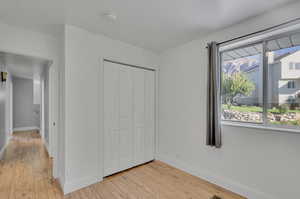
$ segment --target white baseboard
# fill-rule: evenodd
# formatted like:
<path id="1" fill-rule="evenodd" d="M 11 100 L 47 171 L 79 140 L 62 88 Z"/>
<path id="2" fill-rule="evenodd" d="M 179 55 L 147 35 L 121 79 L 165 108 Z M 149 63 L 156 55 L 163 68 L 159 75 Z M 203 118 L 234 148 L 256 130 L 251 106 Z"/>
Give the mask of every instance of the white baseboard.
<path id="1" fill-rule="evenodd" d="M 8 137 L 5 144 L 1 150 L 0 151 L 0 161 L 2 159 L 6 148 L 7 148 L 7 144 L 8 145 L 11 138 L 11 136 L 8 136 Z"/>
<path id="2" fill-rule="evenodd" d="M 44 145 L 49 156 L 52 157 L 52 153 L 51 155 L 49 148 L 49 145 L 43 140 Z"/>
<path id="3" fill-rule="evenodd" d="M 2 159 L 6 148 L 6 146 L 2 146 L 4 147 L 0 150 L 0 161 Z"/>
<path id="4" fill-rule="evenodd" d="M 35 126 L 30 126 L 32 127 L 23 127 L 13 128 L 13 132 L 18 131 L 23 131 L 36 130 L 40 130 L 40 128 Z"/>
<path id="5" fill-rule="evenodd" d="M 219 186 L 248 198 L 249 199 L 278 199 L 278 198 L 262 192 L 249 187 L 233 181 L 230 179 L 219 176 L 217 176 L 207 171 L 202 170 L 201 172 L 201 169 L 196 169 L 189 165 L 181 161 L 172 159 L 162 155 L 157 155 L 156 159 L 166 163 L 179 169 L 198 177 L 208 181 Z"/>
<path id="6" fill-rule="evenodd" d="M 56 178 L 57 181 L 62 191 L 64 190 L 64 179 L 60 176 Z"/>
<path id="7" fill-rule="evenodd" d="M 97 177 L 99 176 L 95 176 L 91 177 L 88 177 L 84 178 L 71 182 L 65 182 L 62 187 L 63 191 L 65 195 L 67 194 L 75 191 L 88 186 L 99 182 L 103 180 L 104 179 Z"/>

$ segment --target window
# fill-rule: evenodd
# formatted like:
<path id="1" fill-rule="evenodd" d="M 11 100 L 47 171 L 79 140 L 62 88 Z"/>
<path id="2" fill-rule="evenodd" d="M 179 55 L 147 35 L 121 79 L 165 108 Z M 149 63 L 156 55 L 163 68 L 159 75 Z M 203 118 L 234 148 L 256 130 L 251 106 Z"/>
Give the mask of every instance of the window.
<path id="1" fill-rule="evenodd" d="M 222 111 L 222 118 L 225 120 L 238 121 L 256 123 L 262 123 L 262 115 L 263 111 L 262 107 L 263 101 L 263 95 L 262 91 L 263 87 L 262 80 L 262 44 L 252 45 L 242 48 L 235 49 L 224 52 L 221 53 L 222 75 L 221 85 Z"/>
<path id="2" fill-rule="evenodd" d="M 290 89 L 295 89 L 295 81 L 288 81 L 287 87 Z"/>
<path id="3" fill-rule="evenodd" d="M 289 69 L 292 70 L 294 69 L 294 64 L 295 63 L 291 62 L 289 64 Z"/>
<path id="4" fill-rule="evenodd" d="M 300 128 L 300 90 L 298 84 L 300 84 L 300 32 L 296 32 L 279 37 L 279 36 L 268 38 L 259 42 L 223 51 L 220 51 L 221 83 L 221 116 L 223 121 L 246 122 L 266 126 L 274 126 L 286 128 Z"/>

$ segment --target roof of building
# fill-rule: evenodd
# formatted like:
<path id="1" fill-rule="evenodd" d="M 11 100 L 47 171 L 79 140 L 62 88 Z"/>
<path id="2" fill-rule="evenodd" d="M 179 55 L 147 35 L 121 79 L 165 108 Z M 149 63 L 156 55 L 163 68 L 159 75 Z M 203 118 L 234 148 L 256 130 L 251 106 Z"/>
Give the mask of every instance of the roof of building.
<path id="1" fill-rule="evenodd" d="M 222 54 L 222 60 L 224 61 L 228 61 L 241 58 L 257 55 L 262 53 L 262 45 L 260 44 L 255 44 L 257 45 L 253 45 L 226 51 Z M 267 46 L 267 50 L 270 51 L 276 51 L 282 49 L 289 48 L 297 46 L 300 46 L 300 34 L 298 31 L 297 33 L 269 41 L 268 40 Z"/>

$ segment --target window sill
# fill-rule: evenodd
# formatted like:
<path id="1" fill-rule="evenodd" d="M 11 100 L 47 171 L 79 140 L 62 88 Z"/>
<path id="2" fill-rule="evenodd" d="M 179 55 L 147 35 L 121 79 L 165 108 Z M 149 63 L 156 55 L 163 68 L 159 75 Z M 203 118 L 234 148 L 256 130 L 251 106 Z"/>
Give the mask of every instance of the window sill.
<path id="1" fill-rule="evenodd" d="M 237 122 L 223 121 L 222 120 L 221 125 L 228 126 L 240 127 L 247 128 L 262 129 L 260 130 L 276 131 L 283 132 L 296 134 L 300 134 L 300 129 L 295 129 L 280 127 L 269 126 L 265 126 L 257 124 L 252 124 Z"/>

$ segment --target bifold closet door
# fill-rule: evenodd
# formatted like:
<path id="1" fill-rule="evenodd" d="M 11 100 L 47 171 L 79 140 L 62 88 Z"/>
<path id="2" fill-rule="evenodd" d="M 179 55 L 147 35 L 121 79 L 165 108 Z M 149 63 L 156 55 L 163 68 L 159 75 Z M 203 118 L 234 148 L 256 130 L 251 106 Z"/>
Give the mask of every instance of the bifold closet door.
<path id="1" fill-rule="evenodd" d="M 145 147 L 144 162 L 146 162 L 150 161 L 154 159 L 155 147 L 155 75 L 153 71 L 145 71 L 145 123 L 145 134 L 144 139 Z"/>
<path id="2" fill-rule="evenodd" d="M 155 91 L 154 84 L 155 86 L 154 77 L 154 72 L 152 71 L 137 69 L 133 69 L 134 87 L 133 96 L 133 104 L 134 118 L 133 116 L 134 124 L 134 162 L 136 166 L 154 159 L 154 139 L 155 125 L 154 121 L 155 115 L 155 105 L 154 101 L 155 97 Z"/>
<path id="3" fill-rule="evenodd" d="M 109 175 L 116 172 L 130 168 L 133 164 L 133 149 L 132 118 L 132 94 L 133 88 L 131 72 L 128 68 L 120 66 L 117 64 L 109 63 L 105 63 L 104 68 L 104 138 L 104 174 Z"/>
<path id="4" fill-rule="evenodd" d="M 109 62 L 104 62 L 104 176 L 106 176 L 152 160 L 154 156 L 154 102 L 154 94 L 155 90 L 154 73 L 153 71 L 144 70 Z"/>

